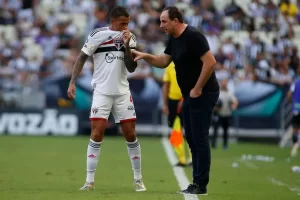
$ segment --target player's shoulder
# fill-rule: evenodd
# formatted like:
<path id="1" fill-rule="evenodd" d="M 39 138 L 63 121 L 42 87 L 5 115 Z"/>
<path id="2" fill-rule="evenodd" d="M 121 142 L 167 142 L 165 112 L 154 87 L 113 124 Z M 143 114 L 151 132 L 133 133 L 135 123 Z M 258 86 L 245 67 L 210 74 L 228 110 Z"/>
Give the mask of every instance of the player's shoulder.
<path id="1" fill-rule="evenodd" d="M 187 33 L 188 37 L 205 37 L 204 34 L 203 34 L 196 28 L 192 26 L 188 25 L 187 28 L 187 30 L 186 30 L 188 34 Z"/>
<path id="2" fill-rule="evenodd" d="M 102 28 L 97 28 L 92 30 L 89 34 L 89 37 L 97 37 L 101 36 L 101 32 L 104 32 L 109 31 L 109 27 L 100 27 Z"/>

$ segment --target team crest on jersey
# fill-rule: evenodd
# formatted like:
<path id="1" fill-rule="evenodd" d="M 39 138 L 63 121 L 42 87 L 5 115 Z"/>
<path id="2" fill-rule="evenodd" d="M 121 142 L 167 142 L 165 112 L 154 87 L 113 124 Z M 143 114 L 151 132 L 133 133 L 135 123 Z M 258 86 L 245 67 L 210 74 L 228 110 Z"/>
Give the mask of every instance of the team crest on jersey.
<path id="1" fill-rule="evenodd" d="M 114 44 L 119 51 L 123 46 L 124 44 L 122 36 L 120 36 L 115 38 L 114 37 L 113 42 Z"/>

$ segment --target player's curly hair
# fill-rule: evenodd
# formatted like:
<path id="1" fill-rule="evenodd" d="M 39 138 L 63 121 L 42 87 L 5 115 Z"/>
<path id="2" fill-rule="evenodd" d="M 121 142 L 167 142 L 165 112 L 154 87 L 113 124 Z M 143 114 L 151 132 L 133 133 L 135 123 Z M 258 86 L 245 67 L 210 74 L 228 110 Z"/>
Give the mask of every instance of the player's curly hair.
<path id="1" fill-rule="evenodd" d="M 129 17 L 129 14 L 126 8 L 121 6 L 117 6 L 113 8 L 110 12 L 110 19 L 115 19 L 119 17 Z"/>
<path id="2" fill-rule="evenodd" d="M 164 8 L 163 12 L 164 11 L 168 11 L 169 18 L 170 20 L 174 20 L 176 17 L 180 23 L 183 23 L 184 19 L 183 21 L 183 16 L 182 14 L 177 7 L 171 6 L 169 7 Z"/>

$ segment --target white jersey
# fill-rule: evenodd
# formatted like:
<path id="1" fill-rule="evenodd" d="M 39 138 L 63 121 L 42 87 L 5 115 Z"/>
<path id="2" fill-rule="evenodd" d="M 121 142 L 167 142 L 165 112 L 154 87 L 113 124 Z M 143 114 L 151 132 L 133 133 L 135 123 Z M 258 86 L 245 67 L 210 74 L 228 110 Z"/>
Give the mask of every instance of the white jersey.
<path id="1" fill-rule="evenodd" d="M 129 93 L 129 84 L 127 78 L 127 74 L 128 72 L 125 66 L 124 59 L 124 54 L 125 50 L 123 40 L 122 32 L 118 31 L 114 31 L 107 27 L 102 28 L 94 29 L 89 35 L 81 51 L 89 56 L 93 55 L 94 63 L 94 69 L 93 78 L 91 83 L 94 89 L 98 92 L 102 94 L 109 95 L 113 95 L 124 94 Z M 129 45 L 133 50 L 136 46 L 136 40 L 133 34 L 129 44 Z"/>

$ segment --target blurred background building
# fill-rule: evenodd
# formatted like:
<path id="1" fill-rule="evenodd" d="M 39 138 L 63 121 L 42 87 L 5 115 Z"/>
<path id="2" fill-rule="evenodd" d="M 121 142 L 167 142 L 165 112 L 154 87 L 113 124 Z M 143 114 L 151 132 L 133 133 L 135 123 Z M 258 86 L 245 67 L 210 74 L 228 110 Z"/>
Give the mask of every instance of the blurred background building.
<path id="1" fill-rule="evenodd" d="M 291 116 L 290 107 L 285 95 L 290 85 L 300 72 L 299 68 L 300 22 L 300 0 L 151 0 L 0 0 L 0 91 L 1 121 L 0 132 L 15 132 L 13 128 L 25 132 L 20 127 L 22 115 L 25 121 L 23 127 L 31 123 L 30 113 L 40 114 L 42 123 L 36 124 L 36 128 L 41 128 L 48 115 L 56 116 L 58 123 L 64 123 L 57 119 L 65 112 L 77 116 L 78 129 L 74 129 L 74 133 L 88 133 L 89 123 L 88 119 L 92 92 L 90 83 L 93 71 L 93 64 L 92 59 L 88 60 L 77 83 L 77 99 L 73 102 L 68 100 L 66 93 L 71 74 L 73 64 L 89 32 L 95 28 L 105 27 L 109 24 L 108 13 L 116 5 L 126 6 L 132 18 L 128 28 L 137 36 L 138 48 L 143 51 L 155 54 L 163 53 L 168 38 L 159 28 L 159 14 L 165 6 L 178 6 L 184 15 L 185 22 L 196 27 L 204 33 L 217 60 L 216 75 L 219 80 L 228 79 L 229 89 L 235 93 L 240 103 L 238 110 L 234 114 L 232 135 L 253 136 L 279 138 L 289 124 Z M 163 70 L 154 68 L 141 60 L 136 71 L 128 76 L 138 117 L 138 133 L 160 134 L 162 130 L 161 123 L 161 90 Z M 15 123 L 11 124 L 7 121 L 7 116 L 15 119 Z M 57 112 L 53 114 L 44 113 L 50 109 Z M 71 126 L 70 122 L 66 122 L 65 127 Z M 107 125 L 112 129 L 116 126 L 112 124 Z M 19 118 L 13 117 L 19 113 Z"/>

